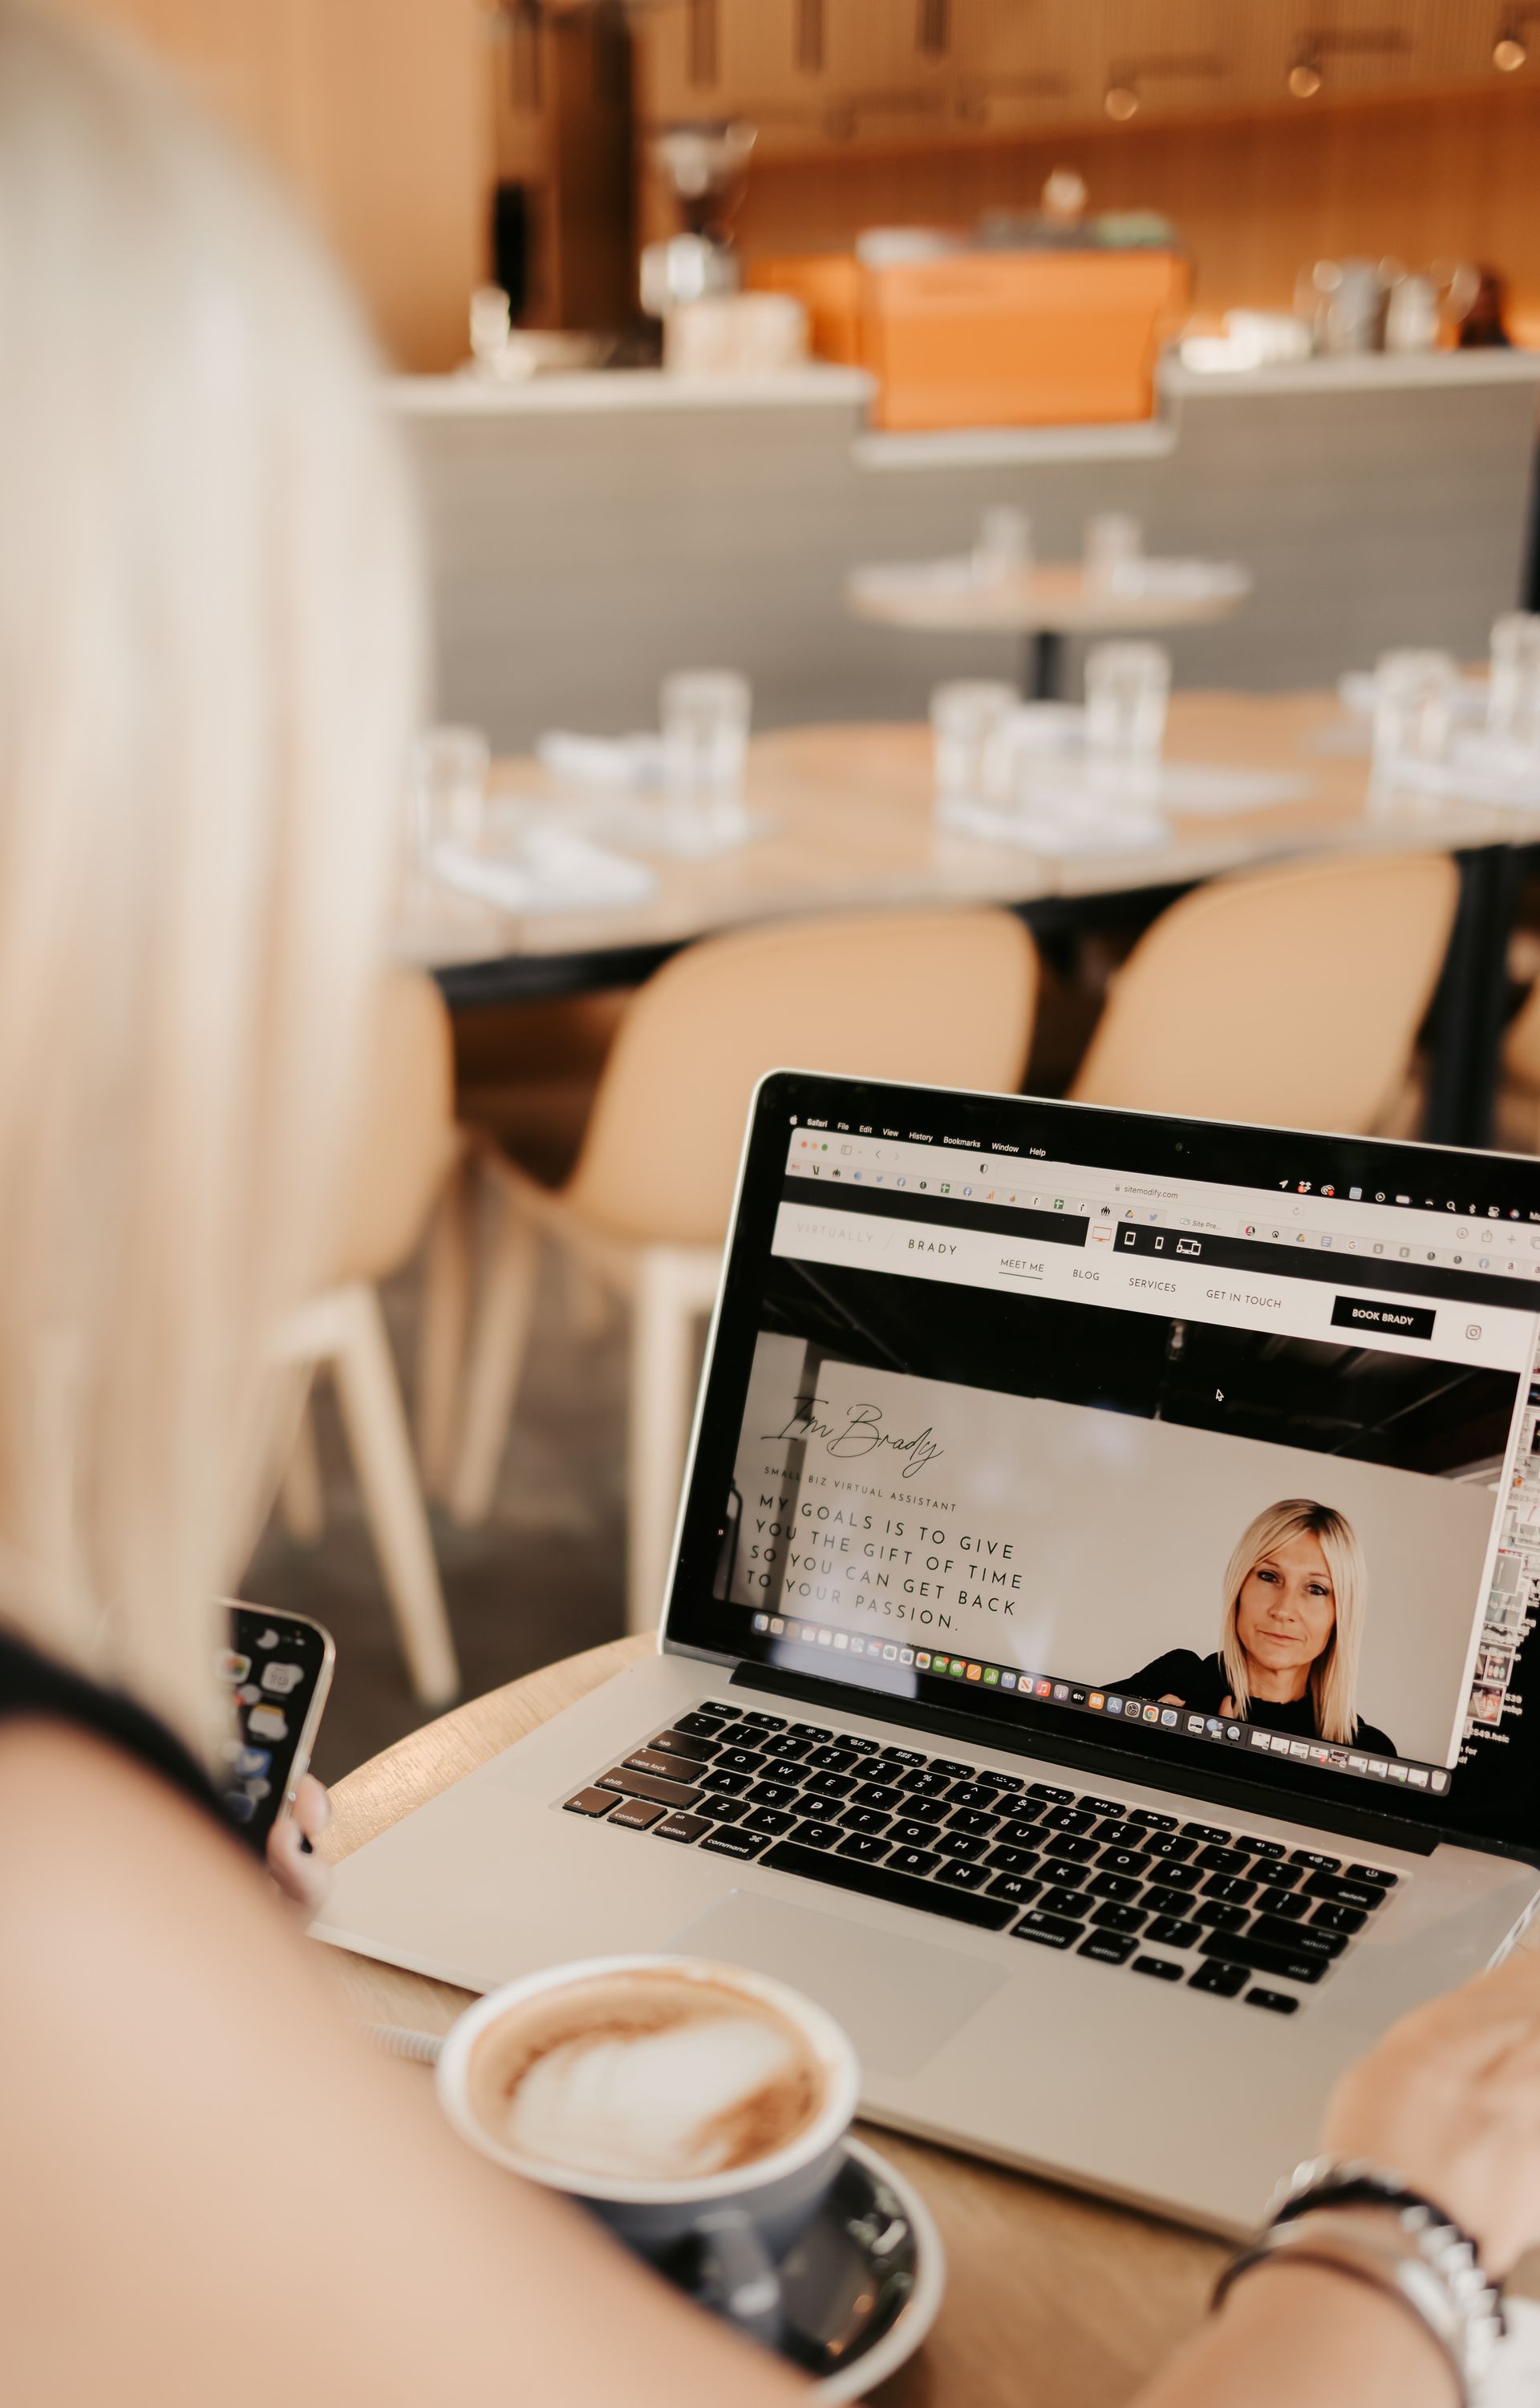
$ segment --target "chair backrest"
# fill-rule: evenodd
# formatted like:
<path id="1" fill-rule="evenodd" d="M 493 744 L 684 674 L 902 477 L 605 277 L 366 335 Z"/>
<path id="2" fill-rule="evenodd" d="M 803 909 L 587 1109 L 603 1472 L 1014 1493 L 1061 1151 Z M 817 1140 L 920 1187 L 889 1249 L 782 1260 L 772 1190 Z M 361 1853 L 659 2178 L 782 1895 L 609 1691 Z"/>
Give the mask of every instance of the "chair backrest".
<path id="1" fill-rule="evenodd" d="M 567 1197 L 586 1218 L 624 1238 L 689 1244 L 719 1242 L 726 1233 L 752 1089 L 767 1069 L 792 1068 L 992 1090 L 1016 1090 L 1025 1067 L 1037 991 L 1038 956 L 1025 927 L 1004 911 L 970 910 L 804 918 L 708 939 L 678 954 L 637 992 L 609 1057 Z"/>
<path id="2" fill-rule="evenodd" d="M 1446 855 L 1359 855 L 1289 865 L 1216 882 L 1175 903 L 1146 931 L 1117 975 L 1072 1089 L 1075 1100 L 1197 1116 L 1366 1134 L 1381 1124 L 1403 1081 L 1447 948 L 1458 896 L 1458 873 Z"/>
<path id="3" fill-rule="evenodd" d="M 358 1136 L 343 1226 L 338 1279 L 378 1280 L 399 1267 L 416 1246 L 453 1148 L 454 1109 L 453 1038 L 446 1006 L 434 982 L 420 971 L 389 971 L 380 984 L 365 1077 Z"/>

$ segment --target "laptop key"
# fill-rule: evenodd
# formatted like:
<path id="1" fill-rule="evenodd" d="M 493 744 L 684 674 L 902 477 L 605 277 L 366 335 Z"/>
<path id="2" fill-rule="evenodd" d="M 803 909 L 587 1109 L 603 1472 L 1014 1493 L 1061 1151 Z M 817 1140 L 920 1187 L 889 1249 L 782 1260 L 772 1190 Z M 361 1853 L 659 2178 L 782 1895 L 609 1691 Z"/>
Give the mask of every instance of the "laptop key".
<path id="1" fill-rule="evenodd" d="M 932 1848 L 938 1836 L 939 1827 L 935 1824 L 918 1820 L 901 1818 L 892 1823 L 889 1835 L 897 1843 L 928 1851 Z"/>
<path id="2" fill-rule="evenodd" d="M 744 1712 L 741 1718 L 745 1722 L 761 1729 L 781 1731 L 787 1728 L 787 1718 L 762 1711 Z"/>
<path id="3" fill-rule="evenodd" d="M 1244 1968 L 1236 1964 L 1206 1963 L 1199 1967 L 1189 1977 L 1188 1987 L 1227 1998 L 1233 1998 L 1245 1987 L 1247 1976 Z"/>
<path id="4" fill-rule="evenodd" d="M 1157 1833 L 1149 1833 L 1139 1842 L 1147 1852 L 1166 1861 L 1181 1861 L 1190 1857 L 1195 1852 L 1197 1842 L 1182 1838 L 1178 1833 L 1163 1831 Z"/>
<path id="5" fill-rule="evenodd" d="M 1154 1861 L 1142 1852 L 1119 1846 L 1103 1847 L 1098 1861 L 1099 1870 L 1110 1873 L 1130 1876 L 1137 1880 L 1154 1876 Z"/>
<path id="6" fill-rule="evenodd" d="M 782 1763 L 799 1763 L 809 1755 L 812 1742 L 787 1733 L 777 1735 L 767 1742 L 764 1752 L 768 1759 Z"/>
<path id="7" fill-rule="evenodd" d="M 1142 1827 L 1121 1819 L 1103 1822 L 1094 1835 L 1101 1846 L 1137 1848 L 1147 1843 L 1150 1836 Z"/>
<path id="8" fill-rule="evenodd" d="M 751 1774 L 724 1770 L 712 1766 L 700 1776 L 700 1785 L 703 1790 L 713 1795 L 731 1797 L 745 1797 L 754 1785 L 754 1778 Z"/>
<path id="9" fill-rule="evenodd" d="M 1195 1945 L 1203 1938 L 1202 1928 L 1187 1920 L 1162 1914 L 1150 1923 L 1145 1938 L 1153 1943 L 1187 1949 Z"/>
<path id="10" fill-rule="evenodd" d="M 931 1770 L 938 1774 L 946 1776 L 949 1781 L 969 1780 L 974 1778 L 974 1768 L 952 1759 L 931 1758 L 929 1764 Z"/>
<path id="11" fill-rule="evenodd" d="M 1074 1807 L 1060 1807 L 1050 1810 L 1043 1817 L 1043 1828 L 1078 1834 L 1090 1831 L 1098 1818 L 1093 1813 Z"/>
<path id="12" fill-rule="evenodd" d="M 733 1828 L 716 1828 L 699 1844 L 703 1853 L 719 1853 L 736 1859 L 747 1860 L 756 1858 L 772 1844 L 770 1835 L 751 1833 Z M 820 1861 L 813 1852 L 809 1852 L 812 1861 Z"/>
<path id="13" fill-rule="evenodd" d="M 1047 1852 L 1056 1856 L 1085 1864 L 1094 1859 L 1098 1852 L 1094 1842 L 1085 1836 L 1062 1832 L 1048 1833 L 1043 1842 Z"/>
<path id="14" fill-rule="evenodd" d="M 1115 1965 L 1124 1964 L 1132 1953 L 1135 1943 L 1131 1938 L 1106 1931 L 1094 1931 L 1081 1942 L 1077 1952 L 1083 1956 Z"/>
<path id="15" fill-rule="evenodd" d="M 1266 1911 L 1272 1915 L 1281 1918 L 1302 1920 L 1312 1913 L 1315 1902 L 1301 1891 L 1270 1891 L 1264 1894 Z"/>
<path id="16" fill-rule="evenodd" d="M 1205 1937 L 1200 1952 L 1206 1957 L 1213 1957 L 1240 1968 L 1307 1985 L 1317 1984 L 1328 1970 L 1328 1959 L 1271 1947 L 1249 1937 L 1214 1931 Z"/>
<path id="17" fill-rule="evenodd" d="M 597 1788 L 648 1799 L 666 1806 L 690 1810 L 699 1803 L 700 1791 L 694 1786 L 617 1767 L 599 1778 Z"/>
<path id="18" fill-rule="evenodd" d="M 1138 1908 L 1123 1903 L 1107 1902 L 1097 1907 L 1090 1919 L 1094 1928 L 1125 1934 L 1138 1933 L 1148 1919 Z"/>
<path id="19" fill-rule="evenodd" d="M 1192 1920 L 1210 1929 L 1219 1931 L 1233 1930 L 1245 1925 L 1249 1918 L 1245 1908 L 1210 1899 L 1195 1902 L 1188 1901 L 1188 1908 Z"/>
<path id="20" fill-rule="evenodd" d="M 1255 1987 L 1246 1992 L 1245 2002 L 1274 2012 L 1287 2014 L 1296 2012 L 1300 2003 L 1298 1997 L 1259 1987 Z"/>
<path id="21" fill-rule="evenodd" d="M 871 1808 L 854 1806 L 843 1810 L 839 1818 L 842 1829 L 870 1835 L 889 1833 L 889 1818 L 885 1813 Z"/>
<path id="22" fill-rule="evenodd" d="M 940 1834 L 935 1843 L 938 1852 L 953 1860 L 973 1860 L 985 1855 L 986 1844 L 986 1839 L 948 1829 Z"/>
<path id="23" fill-rule="evenodd" d="M 879 1809 L 888 1813 L 897 1811 L 907 1803 L 906 1792 L 883 1783 L 868 1782 L 856 1789 L 854 1802 L 859 1806 Z"/>
<path id="24" fill-rule="evenodd" d="M 1253 1883 L 1224 1874 L 1213 1874 L 1203 1885 L 1203 1896 L 1237 1905 L 1246 1905 L 1256 1895 L 1256 1886 Z"/>
<path id="25" fill-rule="evenodd" d="M 1236 1844 L 1257 1856 L 1271 1859 L 1284 1859 L 1287 1854 L 1284 1843 L 1250 1835 L 1244 1835 L 1238 1839 Z"/>
<path id="26" fill-rule="evenodd" d="M 948 1828 L 952 1830 L 976 1836 L 986 1836 L 995 1831 L 999 1825 L 1000 1817 L 969 1809 L 960 1809 L 951 1813 L 948 1818 Z"/>
<path id="27" fill-rule="evenodd" d="M 741 1820 L 750 1811 L 750 1802 L 747 1799 L 723 1797 L 708 1792 L 700 1800 L 702 1811 L 714 1822 L 723 1824 Z"/>
<path id="28" fill-rule="evenodd" d="M 1120 1875 L 1098 1870 L 1087 1883 L 1087 1894 L 1104 1899 L 1126 1902 L 1138 1896 L 1140 1888 L 1139 1881 Z"/>
<path id="29" fill-rule="evenodd" d="M 946 1801 L 949 1806 L 957 1808 L 986 1809 L 994 1804 L 996 1793 L 990 1786 L 976 1780 L 957 1783 L 948 1793 Z"/>
<path id="30" fill-rule="evenodd" d="M 1130 1811 L 1129 1819 L 1150 1829 L 1176 1833 L 1178 1827 L 1177 1816 L 1153 1810 L 1138 1809 Z"/>
<path id="31" fill-rule="evenodd" d="M 1037 1782 L 1028 1784 L 1028 1794 L 1031 1797 L 1058 1805 L 1072 1805 L 1075 1794 L 1071 1790 Z"/>
<path id="32" fill-rule="evenodd" d="M 915 1846 L 902 1846 L 893 1850 L 886 1862 L 896 1870 L 917 1877 L 922 1877 L 933 1871 L 943 1860 L 932 1852 Z"/>
<path id="33" fill-rule="evenodd" d="M 752 1804 L 766 1807 L 784 1807 L 798 1799 L 800 1794 L 798 1784 L 781 1781 L 762 1780 L 748 1792 Z"/>
<path id="34" fill-rule="evenodd" d="M 1227 1829 L 1189 1821 L 1181 1826 L 1181 1834 L 1199 1842 L 1228 1847 L 1234 1845 L 1231 1835 Z"/>
<path id="35" fill-rule="evenodd" d="M 857 1763 L 859 1758 L 856 1751 L 834 1744 L 819 1746 L 805 1759 L 809 1768 L 815 1770 L 843 1770 Z"/>
<path id="36" fill-rule="evenodd" d="M 817 1742 L 830 1742 L 834 1736 L 828 1727 L 803 1723 L 793 1723 L 790 1727 L 792 1732 L 797 1736 Z"/>
<path id="37" fill-rule="evenodd" d="M 1308 1927 L 1350 1935 L 1361 1928 L 1367 1920 L 1366 1912 L 1362 1909 L 1322 1902 L 1317 1905 L 1310 1918 Z"/>
<path id="38" fill-rule="evenodd" d="M 1028 1813 L 1013 1800 L 1012 1814 L 997 1835 L 1002 1842 L 1036 1846 L 1041 1844 L 1043 1836 L 1042 1827 L 1029 1819 Z"/>
<path id="39" fill-rule="evenodd" d="M 1029 1911 L 1014 1928 L 1014 1936 L 1059 1950 L 1068 1949 L 1083 1937 L 1083 1928 L 1079 1923 L 1067 1921 L 1037 1907 Z"/>
<path id="40" fill-rule="evenodd" d="M 1077 1887 L 1089 1878 L 1090 1868 L 1082 1863 L 1065 1860 L 1056 1855 L 1040 1859 L 1038 1869 L 1043 1877 L 1061 1885 Z"/>
<path id="41" fill-rule="evenodd" d="M 1258 1914 L 1250 1928 L 1249 1936 L 1261 1942 L 1332 1961 L 1346 1949 L 1349 1941 L 1343 1934 L 1308 1923 L 1303 1924 L 1276 1921 L 1265 1914 Z"/>
<path id="42" fill-rule="evenodd" d="M 1153 1869 L 1151 1878 L 1173 1891 L 1198 1891 L 1202 1886 L 1205 1875 L 1195 1866 L 1158 1860 Z"/>
<path id="43" fill-rule="evenodd" d="M 880 1742 L 876 1740 L 861 1735 L 841 1734 L 841 1743 L 864 1756 L 879 1754 Z"/>
<path id="44" fill-rule="evenodd" d="M 910 1799 L 931 1799 L 943 1798 L 952 1784 L 948 1776 L 932 1769 L 914 1769 L 900 1776 L 898 1784 Z"/>
<path id="45" fill-rule="evenodd" d="M 1162 1915 L 1178 1918 L 1190 1916 L 1193 1901 L 1186 1893 L 1158 1883 L 1144 1892 L 1144 1901 L 1151 1911 Z"/>
<path id="46" fill-rule="evenodd" d="M 733 1745 L 725 1749 L 716 1756 L 717 1769 L 753 1775 L 758 1774 L 764 1770 L 765 1758 L 758 1751 Z"/>
<path id="47" fill-rule="evenodd" d="M 732 1713 L 731 1709 L 721 1709 L 712 1713 L 697 1711 L 679 1717 L 674 1728 L 685 1735 L 701 1738 L 714 1738 L 720 1729 L 720 1716 L 723 1712 Z"/>
<path id="48" fill-rule="evenodd" d="M 977 1889 L 985 1887 L 991 1878 L 986 1866 L 970 1862 L 952 1862 L 944 1864 L 936 1877 L 939 1882 L 952 1887 L 966 1889 Z"/>
<path id="49" fill-rule="evenodd" d="M 988 1886 L 990 1895 L 1004 1898 L 1020 1906 L 1026 1906 L 1042 1892 L 1043 1885 L 1041 1881 L 1004 1872 L 990 1880 Z"/>
<path id="50" fill-rule="evenodd" d="M 1267 1885 L 1270 1889 L 1292 1888 L 1302 1879 L 1303 1868 L 1272 1857 L 1254 1861 L 1248 1866 L 1248 1879 Z"/>
<path id="51" fill-rule="evenodd" d="M 1385 1902 L 1385 1893 L 1370 1885 L 1322 1872 L 1309 1874 L 1303 1886 L 1303 1896 L 1330 1903 L 1374 1910 Z"/>
<path id="52" fill-rule="evenodd" d="M 843 1835 L 839 1826 L 814 1821 L 807 1821 L 799 1825 L 793 1836 L 800 1845 L 817 1848 L 832 1847 Z"/>
<path id="53" fill-rule="evenodd" d="M 564 1811 L 596 1818 L 610 1813 L 618 1802 L 614 1793 L 590 1787 L 583 1790 L 565 1802 Z"/>
<path id="54" fill-rule="evenodd" d="M 857 1862 L 842 1850 L 825 1855 L 801 1848 L 790 1842 L 772 1842 L 764 1860 L 768 1870 L 798 1874 L 828 1885 L 849 1888 L 866 1896 L 989 1929 L 1003 1930 L 1016 1913 L 1007 1901 L 915 1878 L 895 1870 L 890 1863 Z"/>
<path id="55" fill-rule="evenodd" d="M 850 1833 L 841 1840 L 838 1852 L 842 1856 L 853 1856 L 866 1862 L 875 1862 L 889 1855 L 889 1844 L 885 1840 L 863 1833 Z"/>
<path id="56" fill-rule="evenodd" d="M 1099 1815 L 1106 1817 L 1120 1818 L 1125 1814 L 1125 1807 L 1121 1802 L 1097 1797 L 1086 1797 L 1080 1800 L 1082 1806 Z"/>
<path id="57" fill-rule="evenodd" d="M 771 1837 L 784 1836 L 795 1828 L 798 1818 L 795 1813 L 777 1809 L 759 1807 L 742 1816 L 741 1828 L 743 1831 L 762 1833 Z"/>
<path id="58" fill-rule="evenodd" d="M 859 1784 L 856 1777 L 849 1774 L 825 1770 L 813 1774 L 804 1784 L 808 1792 L 838 1799 L 851 1799 Z"/>
<path id="59" fill-rule="evenodd" d="M 1050 1914 L 1081 1921 L 1090 1913 L 1090 1902 L 1074 1890 L 1057 1885 L 1048 1889 L 1042 1901 L 1043 1910 Z"/>
<path id="60" fill-rule="evenodd" d="M 701 1839 L 714 1828 L 705 1816 L 683 1813 L 671 1813 L 652 1827 L 654 1835 L 681 1843 L 689 1843 Z"/>
<path id="61" fill-rule="evenodd" d="M 1035 1851 L 1011 1846 L 996 1846 L 990 1851 L 987 1860 L 992 1869 L 1007 1874 L 1028 1873 L 1038 1869 L 1038 1859 Z"/>
<path id="62" fill-rule="evenodd" d="M 671 1756 L 702 1763 L 711 1761 L 717 1752 L 715 1742 L 671 1727 L 657 1736 L 651 1742 L 652 1748 Z"/>
<path id="63" fill-rule="evenodd" d="M 1217 1843 L 1201 1847 L 1195 1860 L 1196 1865 L 1204 1871 L 1236 1876 L 1245 1870 L 1248 1861 L 1243 1851 Z"/>
<path id="64" fill-rule="evenodd" d="M 1318 1872 L 1335 1873 L 1341 1871 L 1341 1860 L 1328 1855 L 1302 1849 L 1293 1851 L 1291 1861 Z"/>
<path id="65" fill-rule="evenodd" d="M 1134 1956 L 1131 1970 L 1139 1973 L 1168 1982 L 1178 1982 L 1182 1979 L 1184 1969 L 1179 1961 L 1144 1954 Z"/>
<path id="66" fill-rule="evenodd" d="M 928 1761 L 921 1751 L 890 1744 L 881 1748 L 879 1752 L 880 1761 L 907 1767 L 923 1768 Z"/>
<path id="67" fill-rule="evenodd" d="M 1389 1889 L 1397 1885 L 1400 1877 L 1394 1872 L 1360 1864 L 1350 1864 L 1346 1870 L 1349 1878 L 1381 1888 Z"/>

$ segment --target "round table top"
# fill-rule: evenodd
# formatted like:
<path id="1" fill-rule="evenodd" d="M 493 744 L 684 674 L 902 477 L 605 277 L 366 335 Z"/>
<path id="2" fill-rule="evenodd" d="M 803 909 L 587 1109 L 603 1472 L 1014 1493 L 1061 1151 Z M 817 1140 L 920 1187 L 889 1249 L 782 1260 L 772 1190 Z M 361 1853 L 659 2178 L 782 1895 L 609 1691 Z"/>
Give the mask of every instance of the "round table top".
<path id="1" fill-rule="evenodd" d="M 1079 634 L 1148 631 L 1214 622 L 1232 615 L 1248 596 L 1251 581 L 1238 570 L 1208 588 L 1173 585 L 1145 592 L 1125 592 L 1087 580 L 1079 562 L 1039 563 L 1027 572 L 975 584 L 916 575 L 907 582 L 899 569 L 856 569 L 846 581 L 845 599 L 851 614 L 870 622 L 923 631 Z"/>
<path id="2" fill-rule="evenodd" d="M 947 2292 L 939 2319 L 917 2357 L 872 2395 L 886 2408 L 1111 2408 L 1127 2400 L 1201 2316 L 1225 2251 L 1218 2243 L 924 2142 L 869 2127 L 866 2136 L 922 2190 L 942 2231 L 948 2260 Z M 654 1647 L 653 1638 L 636 1636 L 559 1662 L 469 1702 L 406 1738 L 337 1784 L 326 1854 L 337 1861 Z M 354 2016 L 439 2032 L 468 2001 L 468 1993 L 360 1957 L 328 1951 L 333 1975 Z"/>

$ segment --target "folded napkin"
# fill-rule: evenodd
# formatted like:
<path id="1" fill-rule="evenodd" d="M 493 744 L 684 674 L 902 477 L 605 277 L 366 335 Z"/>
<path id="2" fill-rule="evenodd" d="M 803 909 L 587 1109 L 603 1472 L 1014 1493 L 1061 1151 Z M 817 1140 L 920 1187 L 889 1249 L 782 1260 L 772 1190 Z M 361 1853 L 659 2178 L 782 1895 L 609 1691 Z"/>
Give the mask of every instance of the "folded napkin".
<path id="1" fill-rule="evenodd" d="M 554 776 L 567 782 L 612 789 L 658 787 L 664 782 L 663 739 L 656 734 L 643 731 L 617 738 L 592 738 L 560 729 L 541 735 L 535 749 L 543 767 Z"/>
<path id="2" fill-rule="evenodd" d="M 430 855 L 431 871 L 443 884 L 510 913 L 565 912 L 624 908 L 648 900 L 657 889 L 654 871 L 568 832 L 538 826 L 523 834 L 514 852 L 485 854 L 449 841 L 435 845 Z"/>
<path id="3" fill-rule="evenodd" d="M 1134 808 L 1114 809 L 1092 796 L 1077 797 L 1077 809 L 1044 807 L 1013 811 L 971 799 L 946 798 L 937 803 L 937 822 L 943 829 L 986 842 L 1011 845 L 1054 858 L 1072 858 L 1159 849 L 1169 840 L 1169 829 L 1160 815 Z"/>

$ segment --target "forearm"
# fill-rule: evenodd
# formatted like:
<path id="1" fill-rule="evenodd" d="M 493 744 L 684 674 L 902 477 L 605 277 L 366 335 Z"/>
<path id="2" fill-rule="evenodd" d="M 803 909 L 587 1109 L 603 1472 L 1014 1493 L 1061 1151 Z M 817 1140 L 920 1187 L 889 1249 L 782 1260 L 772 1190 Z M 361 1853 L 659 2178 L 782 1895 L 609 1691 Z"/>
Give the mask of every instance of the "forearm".
<path id="1" fill-rule="evenodd" d="M 1307 2265 L 1280 2263 L 1253 2269 L 1238 2281 L 1220 2310 L 1137 2397 L 1136 2408 L 1301 2408 L 1303 2401 L 1340 2400 L 1359 2408 L 1452 2408 L 1458 2395 L 1453 2377 L 1436 2344 L 1400 2301 L 1338 2272 Z"/>

